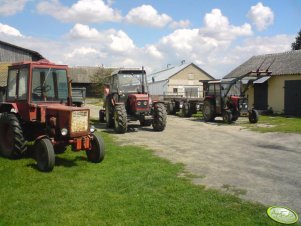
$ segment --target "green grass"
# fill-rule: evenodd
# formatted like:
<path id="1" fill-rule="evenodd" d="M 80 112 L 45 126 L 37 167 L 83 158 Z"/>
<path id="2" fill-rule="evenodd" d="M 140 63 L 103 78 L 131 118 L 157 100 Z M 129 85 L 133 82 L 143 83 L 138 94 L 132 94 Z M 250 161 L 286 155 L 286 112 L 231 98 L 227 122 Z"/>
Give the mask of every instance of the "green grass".
<path id="1" fill-rule="evenodd" d="M 244 126 L 254 131 L 263 132 L 273 132 L 294 133 L 301 133 L 301 118 L 297 118 L 280 116 L 260 116 L 259 118 L 259 122 L 256 124 L 244 124 Z"/>
<path id="2" fill-rule="evenodd" d="M 237 197 L 212 190 L 206 190 L 202 187 L 190 183 L 189 179 L 177 176 L 183 173 L 183 166 L 178 164 L 172 164 L 167 161 L 154 156 L 152 152 L 141 147 L 127 146 L 118 146 L 108 134 L 103 134 L 106 145 L 106 158 L 101 164 L 93 164 L 86 161 L 85 152 L 74 153 L 70 151 L 57 156 L 54 171 L 50 173 L 41 173 L 36 169 L 34 160 L 27 158 L 19 160 L 11 160 L 0 158 L 0 225 L 133 225 L 253 225 L 279 225 L 266 216 L 266 207 L 241 200 Z"/>

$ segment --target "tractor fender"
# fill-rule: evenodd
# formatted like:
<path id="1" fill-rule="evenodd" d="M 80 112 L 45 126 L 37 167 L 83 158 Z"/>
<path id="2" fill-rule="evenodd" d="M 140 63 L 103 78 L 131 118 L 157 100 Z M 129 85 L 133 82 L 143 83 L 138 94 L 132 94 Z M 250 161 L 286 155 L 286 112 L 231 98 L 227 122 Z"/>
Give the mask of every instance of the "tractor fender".
<path id="1" fill-rule="evenodd" d="M 17 113 L 18 113 L 18 108 L 16 104 L 17 103 L 1 103 L 0 106 L 0 113 L 8 112 Z"/>

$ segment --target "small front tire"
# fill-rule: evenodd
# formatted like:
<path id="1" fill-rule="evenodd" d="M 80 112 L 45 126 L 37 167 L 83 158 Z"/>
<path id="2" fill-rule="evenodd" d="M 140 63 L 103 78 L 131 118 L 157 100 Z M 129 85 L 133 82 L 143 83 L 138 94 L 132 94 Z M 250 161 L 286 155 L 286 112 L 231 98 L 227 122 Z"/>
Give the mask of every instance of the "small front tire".
<path id="1" fill-rule="evenodd" d="M 35 145 L 35 149 L 37 164 L 38 169 L 43 172 L 49 172 L 53 170 L 55 163 L 55 154 L 53 146 L 51 142 L 48 138 L 43 138 L 41 139 L 36 141 Z"/>
<path id="2" fill-rule="evenodd" d="M 89 161 L 93 163 L 99 163 L 104 159 L 105 151 L 104 153 L 105 147 L 104 142 L 100 136 L 95 136 L 97 135 L 93 134 L 92 133 L 91 150 L 87 150 L 86 153 L 88 160 Z"/>

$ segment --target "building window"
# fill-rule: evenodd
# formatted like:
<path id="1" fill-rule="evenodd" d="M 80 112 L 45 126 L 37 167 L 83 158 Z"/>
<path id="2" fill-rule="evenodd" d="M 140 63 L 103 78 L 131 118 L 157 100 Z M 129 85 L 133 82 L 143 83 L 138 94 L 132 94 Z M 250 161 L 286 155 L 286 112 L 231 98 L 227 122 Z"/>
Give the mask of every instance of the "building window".
<path id="1" fill-rule="evenodd" d="M 178 88 L 173 88 L 173 93 L 178 93 Z"/>

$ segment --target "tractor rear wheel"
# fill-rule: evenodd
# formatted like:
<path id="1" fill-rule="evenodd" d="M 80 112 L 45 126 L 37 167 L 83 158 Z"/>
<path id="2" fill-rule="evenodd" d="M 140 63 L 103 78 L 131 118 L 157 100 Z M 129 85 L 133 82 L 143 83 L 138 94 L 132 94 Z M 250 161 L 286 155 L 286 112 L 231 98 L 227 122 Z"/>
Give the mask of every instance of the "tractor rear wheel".
<path id="1" fill-rule="evenodd" d="M 91 150 L 87 150 L 86 153 L 88 160 L 93 163 L 99 163 L 104 159 L 105 151 L 104 153 L 105 147 L 104 142 L 100 136 L 96 136 L 95 134 L 92 134 L 93 140 L 92 138 L 91 145 L 92 146 Z"/>
<path id="2" fill-rule="evenodd" d="M 232 114 L 230 110 L 227 110 L 223 112 L 223 121 L 226 123 L 230 124 L 232 121 Z"/>
<path id="3" fill-rule="evenodd" d="M 204 119 L 206 122 L 210 122 L 214 120 L 215 116 L 214 103 L 213 105 L 212 101 L 206 100 L 205 102 L 204 100 L 203 111 L 203 115 Z"/>
<path id="4" fill-rule="evenodd" d="M 117 105 L 115 106 L 114 115 L 114 127 L 116 132 L 120 134 L 122 134 L 126 132 L 127 130 L 127 113 L 124 105 Z"/>
<path id="5" fill-rule="evenodd" d="M 23 153 L 27 150 L 26 142 L 23 135 L 23 131 L 20 124 L 19 120 L 15 114 L 5 112 L 5 113 L 1 114 L 0 119 L 0 152 L 4 157 L 11 158 L 20 158 Z"/>
<path id="6" fill-rule="evenodd" d="M 191 117 L 192 115 L 191 109 L 190 108 L 190 104 L 185 102 L 184 104 L 183 102 L 182 109 L 182 116 L 187 117 Z"/>
<path id="7" fill-rule="evenodd" d="M 107 98 L 105 106 L 105 114 L 106 124 L 107 128 L 113 128 L 114 124 L 113 113 L 113 108 L 112 104 L 111 104 L 109 99 Z"/>
<path id="8" fill-rule="evenodd" d="M 157 131 L 163 131 L 165 129 L 166 125 L 167 113 L 165 107 L 162 103 L 157 103 L 156 105 L 155 103 L 154 110 L 153 121 L 152 125 L 154 130 Z"/>
<path id="9" fill-rule="evenodd" d="M 248 116 L 250 124 L 251 123 L 257 123 L 259 118 L 259 116 L 257 110 L 253 109 L 250 111 L 249 112 L 249 116 Z"/>
<path id="10" fill-rule="evenodd" d="M 37 164 L 38 169 L 43 172 L 49 172 L 53 170 L 55 163 L 55 154 L 53 146 L 51 142 L 48 138 L 44 138 L 37 140 L 35 144 L 35 149 Z"/>

